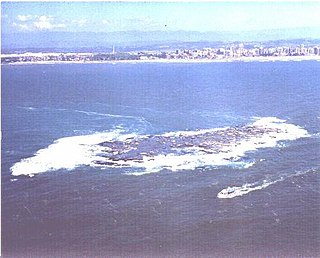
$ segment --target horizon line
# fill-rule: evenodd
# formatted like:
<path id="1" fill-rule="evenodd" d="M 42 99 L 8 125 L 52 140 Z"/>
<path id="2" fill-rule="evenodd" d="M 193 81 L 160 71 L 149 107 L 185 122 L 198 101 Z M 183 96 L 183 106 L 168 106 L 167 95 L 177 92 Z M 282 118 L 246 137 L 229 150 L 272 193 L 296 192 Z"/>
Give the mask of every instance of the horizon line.
<path id="1" fill-rule="evenodd" d="M 55 30 L 49 30 L 27 31 L 23 31 L 5 32 L 1 31 L 1 34 L 15 34 L 19 33 L 23 34 L 34 33 L 48 33 L 52 32 L 73 33 L 103 33 L 134 32 L 146 33 L 159 32 L 166 32 L 170 33 L 175 32 L 186 32 L 193 33 L 191 32 L 200 33 L 235 33 L 252 32 L 267 31 L 288 30 L 314 29 L 320 29 L 320 24 L 315 26 L 291 27 L 272 28 L 264 29 L 244 30 L 238 31 L 240 30 L 208 30 L 206 31 L 188 30 L 179 29 L 175 30 L 126 30 L 104 31 L 77 31 Z"/>

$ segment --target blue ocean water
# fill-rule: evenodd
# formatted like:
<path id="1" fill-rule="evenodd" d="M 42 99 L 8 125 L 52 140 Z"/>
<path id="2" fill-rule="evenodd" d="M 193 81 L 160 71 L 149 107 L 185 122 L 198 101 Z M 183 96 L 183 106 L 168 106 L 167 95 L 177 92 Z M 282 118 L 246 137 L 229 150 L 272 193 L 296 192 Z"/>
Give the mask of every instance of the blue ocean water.
<path id="1" fill-rule="evenodd" d="M 295 62 L 208 63 L 96 64 L 19 65 L 2 67 L 2 253 L 9 257 L 102 256 L 198 256 L 219 257 L 224 256 L 259 256 L 312 257 L 320 255 L 319 157 L 320 103 L 319 73 L 320 63 L 315 61 Z M 206 164 L 200 159 L 202 165 L 173 170 L 169 163 L 152 173 L 135 174 L 138 169 L 128 166 L 91 166 L 91 161 L 80 163 L 89 157 L 77 152 L 93 137 L 100 139 L 101 134 L 109 135 L 140 135 L 163 136 L 167 133 L 188 132 L 194 133 L 217 128 L 237 128 L 251 124 L 258 119 L 271 117 L 285 120 L 287 124 L 306 130 L 309 136 L 280 142 L 268 148 L 249 149 L 241 159 L 244 166 Z M 250 193 L 230 199 L 218 199 L 217 194 L 228 186 L 245 186 L 253 183 Z M 15 164 L 22 164 L 16 176 L 12 169 Z M 28 176 L 28 168 L 35 172 L 33 177 Z M 168 143 L 176 142 L 179 136 Z"/>

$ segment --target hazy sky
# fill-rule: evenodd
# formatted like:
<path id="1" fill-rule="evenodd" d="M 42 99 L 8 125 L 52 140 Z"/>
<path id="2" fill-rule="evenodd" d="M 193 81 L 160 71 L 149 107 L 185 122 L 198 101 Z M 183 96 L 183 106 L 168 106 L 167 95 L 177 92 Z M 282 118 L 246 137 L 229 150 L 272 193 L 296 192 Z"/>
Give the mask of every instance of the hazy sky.
<path id="1" fill-rule="evenodd" d="M 306 27 L 320 27 L 320 2 L 295 2 L 291 3 L 285 2 L 275 2 L 269 3 L 258 2 L 254 3 L 250 2 L 239 3 L 235 2 L 206 2 L 198 3 L 176 2 L 167 3 L 163 2 L 154 3 L 130 2 L 41 2 L 28 3 L 24 2 L 2 2 L 2 33 L 24 31 L 22 32 L 42 31 L 84 31 L 101 32 L 135 30 L 149 31 L 154 30 L 167 30 L 172 31 L 176 30 L 195 31 L 242 31 L 268 29 Z"/>

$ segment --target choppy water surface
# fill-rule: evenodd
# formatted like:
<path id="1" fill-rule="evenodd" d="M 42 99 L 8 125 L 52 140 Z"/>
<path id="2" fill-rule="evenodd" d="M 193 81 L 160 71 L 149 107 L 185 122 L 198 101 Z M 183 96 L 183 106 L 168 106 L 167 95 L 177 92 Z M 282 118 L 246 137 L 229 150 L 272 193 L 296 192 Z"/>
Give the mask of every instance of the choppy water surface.
<path id="1" fill-rule="evenodd" d="M 320 127 L 318 61 L 299 62 L 182 64 L 87 64 L 3 66 L 2 77 L 2 252 L 9 257 L 42 256 L 142 256 L 244 256 L 298 256 L 313 257 L 319 254 L 320 234 L 319 219 L 319 131 Z"/>

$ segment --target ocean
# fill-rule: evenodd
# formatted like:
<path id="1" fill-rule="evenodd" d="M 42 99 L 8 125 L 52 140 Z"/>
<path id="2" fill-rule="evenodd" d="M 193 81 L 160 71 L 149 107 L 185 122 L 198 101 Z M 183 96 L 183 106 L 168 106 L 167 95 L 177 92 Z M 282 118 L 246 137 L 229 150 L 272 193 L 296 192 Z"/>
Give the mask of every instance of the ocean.
<path id="1" fill-rule="evenodd" d="M 320 130 L 320 62 L 315 61 L 285 62 L 178 63 L 51 64 L 45 65 L 2 65 L 2 256 L 7 257 L 320 257 L 320 164 L 319 160 L 320 148 L 319 134 Z"/>

